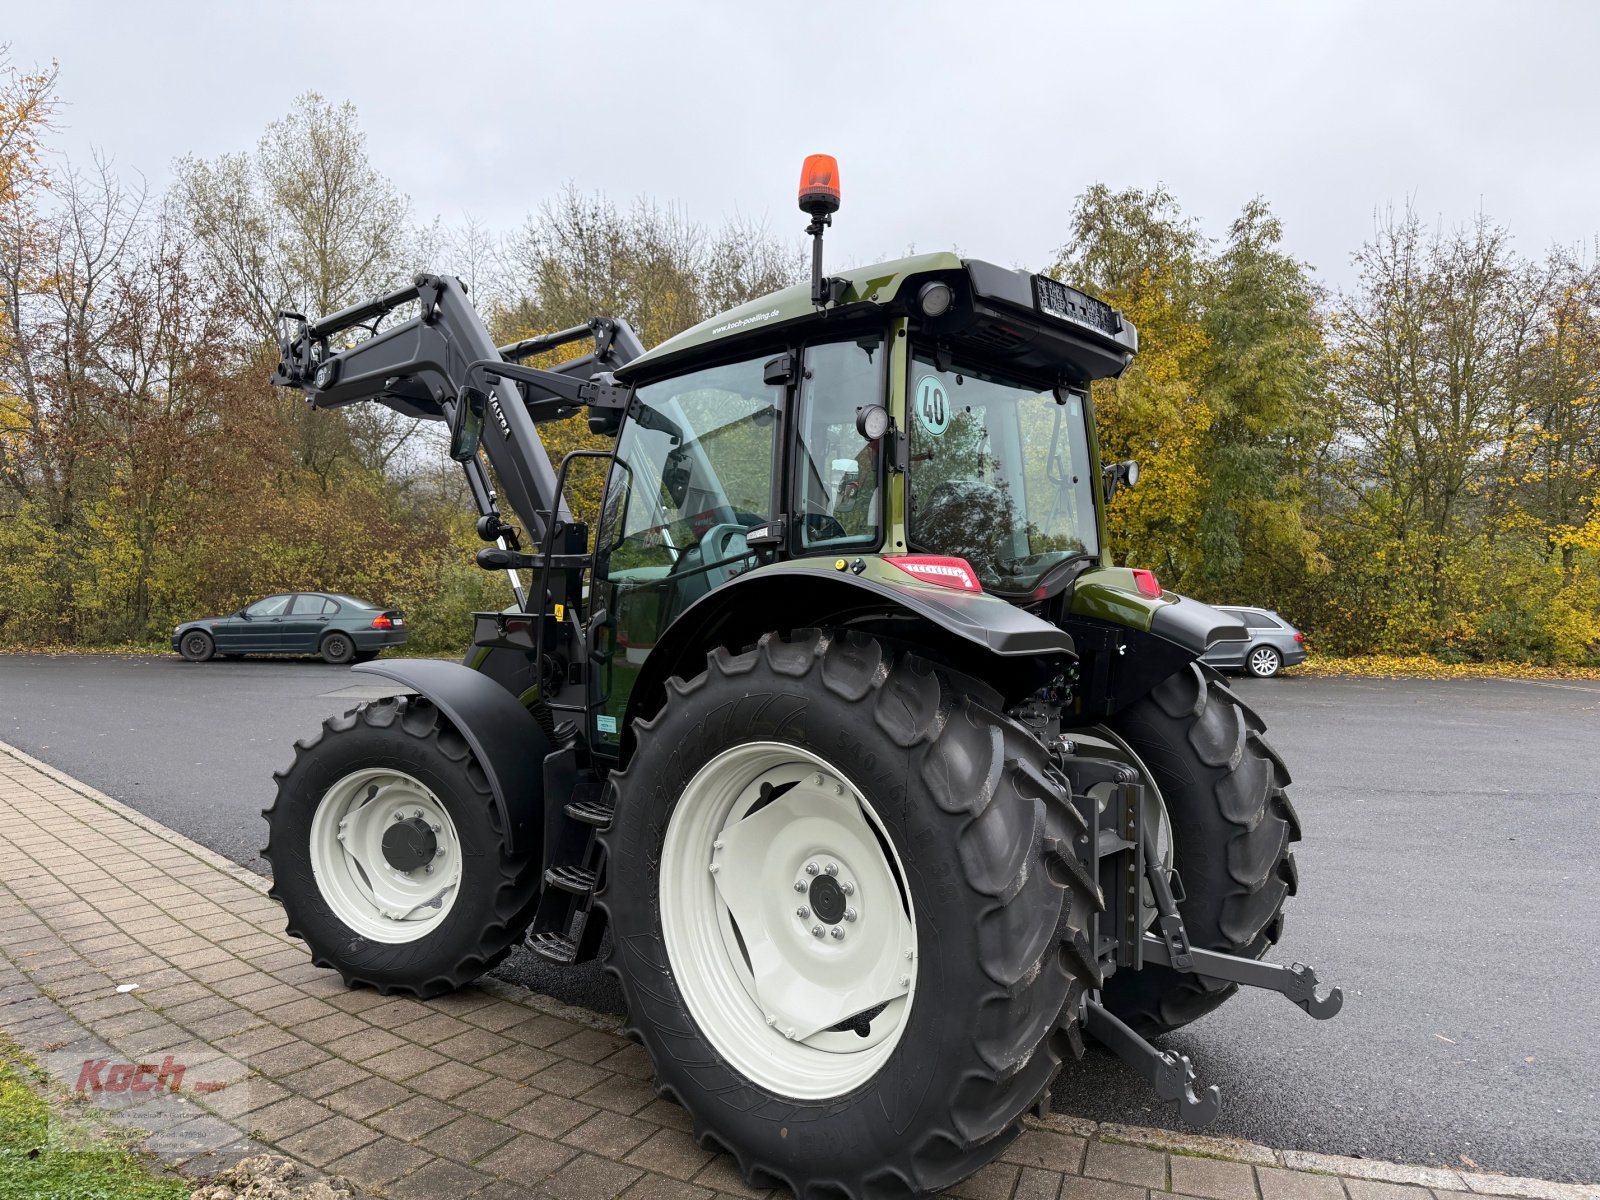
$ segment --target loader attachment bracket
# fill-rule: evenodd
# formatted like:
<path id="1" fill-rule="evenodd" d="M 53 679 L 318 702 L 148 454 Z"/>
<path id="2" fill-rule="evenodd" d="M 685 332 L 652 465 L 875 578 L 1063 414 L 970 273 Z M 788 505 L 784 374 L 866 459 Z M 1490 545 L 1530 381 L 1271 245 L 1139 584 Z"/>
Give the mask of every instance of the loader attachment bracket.
<path id="1" fill-rule="evenodd" d="M 1159 1050 L 1096 1001 L 1091 999 L 1086 1002 L 1084 1030 L 1145 1078 L 1160 1099 L 1177 1102 L 1182 1120 L 1191 1127 L 1203 1127 L 1216 1119 L 1221 1107 L 1220 1091 L 1214 1085 L 1195 1091 L 1197 1080 L 1191 1060 L 1185 1055 Z"/>

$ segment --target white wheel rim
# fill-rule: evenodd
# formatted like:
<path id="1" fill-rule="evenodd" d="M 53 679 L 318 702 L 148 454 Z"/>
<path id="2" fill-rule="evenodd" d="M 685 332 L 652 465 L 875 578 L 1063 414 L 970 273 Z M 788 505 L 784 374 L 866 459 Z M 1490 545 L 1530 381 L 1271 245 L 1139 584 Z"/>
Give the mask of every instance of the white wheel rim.
<path id="1" fill-rule="evenodd" d="M 1276 656 L 1274 652 L 1265 648 L 1261 648 L 1252 653 L 1251 659 L 1252 667 L 1257 675 L 1270 675 L 1275 667 Z"/>
<path id="2" fill-rule="evenodd" d="M 320 893 L 334 915 L 354 932 L 379 943 L 407 943 L 429 935 L 448 916 L 459 893 L 463 860 L 459 837 L 447 809 L 427 787 L 408 774 L 386 769 L 367 769 L 347 775 L 330 787 L 319 802 L 310 830 L 311 865 Z M 426 822 L 437 846 L 430 862 L 407 872 L 393 865 L 385 856 L 382 839 L 389 827 L 407 819 Z"/>
<path id="3" fill-rule="evenodd" d="M 687 1008 L 711 1044 L 743 1075 L 774 1093 L 797 1099 L 827 1099 L 857 1088 L 879 1070 L 897 1046 L 909 1018 L 917 980 L 915 911 L 898 881 L 907 878 L 883 825 L 858 788 L 822 758 L 790 745 L 760 741 L 728 749 L 701 768 L 685 789 L 668 821 L 660 868 L 660 913 L 666 952 Z M 849 1020 L 866 1033 L 837 1028 Z"/>

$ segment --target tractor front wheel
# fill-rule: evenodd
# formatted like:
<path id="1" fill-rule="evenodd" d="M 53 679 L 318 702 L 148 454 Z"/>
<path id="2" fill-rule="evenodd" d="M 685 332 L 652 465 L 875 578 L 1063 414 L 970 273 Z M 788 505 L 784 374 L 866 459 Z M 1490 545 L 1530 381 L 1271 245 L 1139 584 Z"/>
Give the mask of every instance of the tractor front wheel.
<path id="1" fill-rule="evenodd" d="M 1295 893 L 1298 877 L 1290 844 L 1300 838 L 1300 824 L 1286 793 L 1290 774 L 1264 738 L 1265 723 L 1224 684 L 1218 673 L 1196 662 L 1162 682 L 1152 692 L 1117 715 L 1109 725 L 1135 752 L 1159 789 L 1170 822 L 1173 866 L 1181 879 L 1184 896 L 1178 906 L 1192 945 L 1201 948 L 1259 960 L 1282 934 L 1284 900 Z M 1149 965 L 1138 972 L 1118 972 L 1108 980 L 1102 999 L 1113 1013 L 1146 1037 L 1170 1032 L 1212 1011 L 1237 991 L 1237 986 Z"/>
<path id="2" fill-rule="evenodd" d="M 274 869 L 271 893 L 287 910 L 287 932 L 306 941 L 317 965 L 336 969 L 351 986 L 365 984 L 384 992 L 431 997 L 463 986 L 491 968 L 519 942 L 532 917 L 540 877 L 535 860 L 510 852 L 489 784 L 466 741 L 427 700 L 409 696 L 381 700 L 326 721 L 317 738 L 297 744 L 294 764 L 278 776 L 277 798 L 264 812 L 270 831 L 264 854 Z"/>
<path id="3" fill-rule="evenodd" d="M 1070 850 L 1085 830 L 1043 748 L 1019 726 L 982 706 L 929 663 L 857 634 L 769 634 L 745 654 L 711 653 L 703 675 L 669 682 L 667 702 L 653 719 L 636 723 L 637 749 L 626 770 L 610 776 L 615 818 L 605 838 L 608 875 L 600 896 L 614 934 L 607 968 L 622 981 L 631 1034 L 643 1042 L 655 1064 L 658 1091 L 685 1105 L 701 1146 L 730 1151 L 753 1187 L 785 1186 L 801 1199 L 924 1195 L 960 1180 L 1000 1153 L 1078 1042 L 1079 1001 L 1092 974 L 1085 932 L 1095 891 Z"/>

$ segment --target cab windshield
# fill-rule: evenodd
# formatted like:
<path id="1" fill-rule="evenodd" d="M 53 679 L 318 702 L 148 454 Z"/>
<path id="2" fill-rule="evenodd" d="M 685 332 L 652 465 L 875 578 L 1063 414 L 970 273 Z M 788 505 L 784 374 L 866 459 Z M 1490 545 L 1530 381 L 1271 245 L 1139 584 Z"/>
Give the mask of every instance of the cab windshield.
<path id="1" fill-rule="evenodd" d="M 1098 554 L 1099 546 L 1083 397 L 1074 391 L 1019 382 L 982 366 L 951 363 L 941 366 L 930 353 L 914 353 L 907 394 L 910 483 L 909 538 L 914 552 L 959 556 L 970 562 L 986 589 L 1012 593 L 1029 592 L 1049 570 L 1074 558 Z"/>

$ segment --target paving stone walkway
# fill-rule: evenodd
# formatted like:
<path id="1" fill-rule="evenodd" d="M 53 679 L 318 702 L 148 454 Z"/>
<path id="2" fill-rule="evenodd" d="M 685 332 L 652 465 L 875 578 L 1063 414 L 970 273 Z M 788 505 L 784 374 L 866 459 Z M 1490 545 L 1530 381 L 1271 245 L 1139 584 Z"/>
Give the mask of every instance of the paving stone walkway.
<path id="1" fill-rule="evenodd" d="M 428 1002 L 348 990 L 282 933 L 283 917 L 258 877 L 66 776 L 0 743 L 0 1027 L 47 1067 L 61 1084 L 121 1123 L 150 1132 L 142 1144 L 195 1179 L 265 1148 L 348 1179 L 375 1196 L 418 1200 L 545 1197 L 558 1200 L 700 1200 L 768 1196 L 742 1182 L 731 1159 L 697 1147 L 684 1110 L 654 1095 L 648 1058 L 605 1018 L 496 983 Z M 1466 1194 L 1544 1200 L 1600 1200 L 1600 1189 L 1278 1151 L 1247 1143 L 1085 1123 L 1054 1115 L 1030 1125 L 1000 1160 L 951 1192 L 964 1200 L 1150 1200 L 1171 1194 L 1220 1200 L 1453 1200 Z"/>

